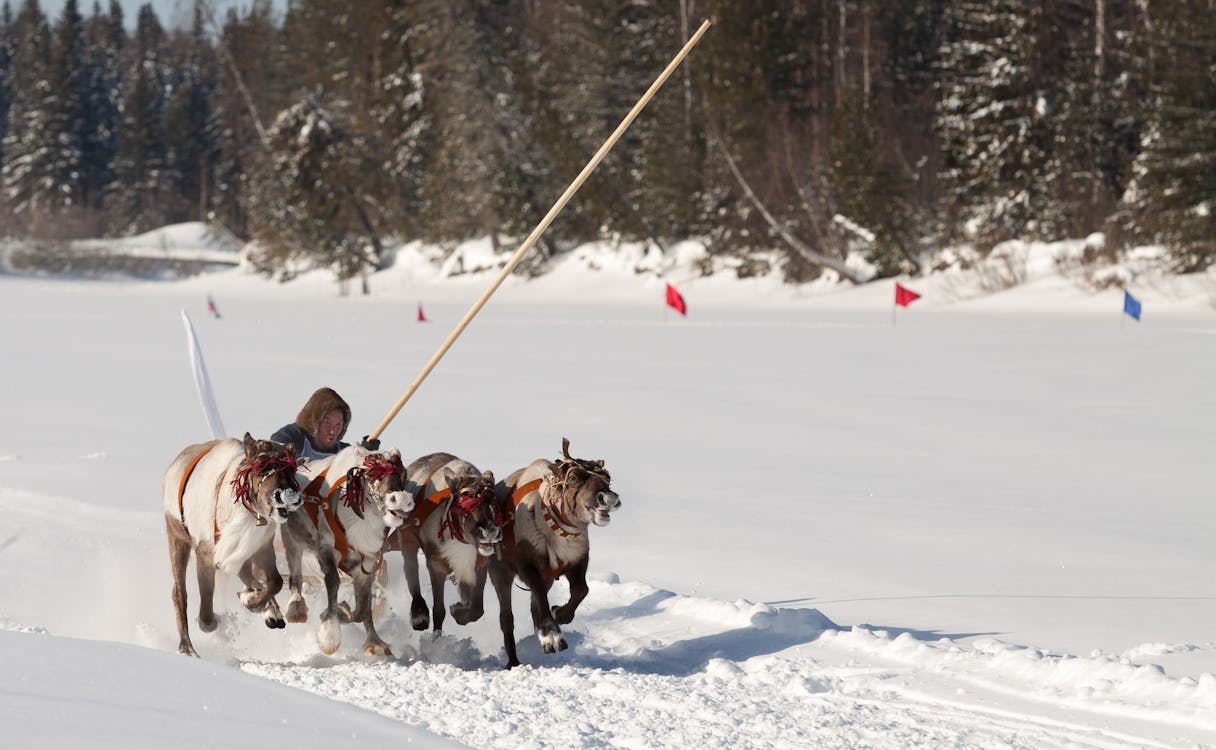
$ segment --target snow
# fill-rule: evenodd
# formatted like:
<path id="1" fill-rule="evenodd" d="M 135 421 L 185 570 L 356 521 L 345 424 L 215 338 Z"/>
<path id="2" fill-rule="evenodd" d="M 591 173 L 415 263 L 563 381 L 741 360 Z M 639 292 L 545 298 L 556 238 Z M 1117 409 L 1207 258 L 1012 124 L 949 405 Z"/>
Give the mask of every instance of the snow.
<path id="1" fill-rule="evenodd" d="M 340 297 L 330 274 L 313 272 L 283 285 L 236 268 L 177 282 L 51 280 L 0 275 L 5 430 L 0 435 L 0 718 L 12 747 L 249 747 L 266 744 L 508 748 L 633 747 L 775 748 L 1216 747 L 1216 604 L 1209 420 L 1216 411 L 1213 278 L 1155 276 L 1146 257 L 1118 269 L 1144 304 L 1143 323 L 1121 320 L 1122 289 L 1088 287 L 1047 259 L 1075 255 L 1088 240 L 1010 248 L 1026 259 L 1024 284 L 981 296 L 958 270 L 900 281 L 925 296 L 893 316 L 890 281 L 851 288 L 699 273 L 696 242 L 668 248 L 585 246 L 538 280 L 509 279 L 381 437 L 409 458 L 444 449 L 504 475 L 538 457 L 555 458 L 565 435 L 575 456 L 604 459 L 624 504 L 609 527 L 592 529 L 591 592 L 565 633 L 570 650 L 544 656 L 529 628 L 524 591 L 513 598 L 521 668 L 505 672 L 493 595 L 482 621 L 435 636 L 411 631 L 399 555 L 389 554 L 388 602 L 376 626 L 398 658 L 382 662 L 360 656 L 361 630 L 353 625 L 334 658 L 317 652 L 315 594 L 310 623 L 272 632 L 235 602 L 236 582 L 219 582 L 220 629 L 209 635 L 190 623 L 201 661 L 177 655 L 164 529 L 157 496 L 160 473 L 180 448 L 208 436 L 189 371 L 179 308 L 191 312 L 227 428 L 264 437 L 291 419 L 312 389 L 331 384 L 353 405 L 352 438 L 372 430 L 494 275 L 488 242 L 458 247 L 467 272 L 444 277 L 437 248 L 402 247 L 392 268 L 371 277 L 372 297 Z M 167 228 L 172 252 L 218 249 L 197 228 Z M 668 281 L 689 301 L 688 319 L 661 307 Z M 225 317 L 206 316 L 209 292 Z M 433 323 L 414 322 L 419 302 Z"/>

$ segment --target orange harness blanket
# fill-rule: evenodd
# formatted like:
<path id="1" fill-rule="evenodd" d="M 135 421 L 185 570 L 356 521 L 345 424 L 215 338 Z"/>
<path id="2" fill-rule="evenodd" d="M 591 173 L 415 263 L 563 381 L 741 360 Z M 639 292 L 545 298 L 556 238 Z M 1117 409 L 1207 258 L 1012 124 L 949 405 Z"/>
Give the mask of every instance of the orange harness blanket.
<path id="1" fill-rule="evenodd" d="M 183 525 L 186 526 L 184 515 L 184 495 L 188 481 L 201 459 L 205 456 L 217 445 L 219 441 L 212 441 L 207 447 L 191 460 L 184 473 L 180 482 L 178 495 L 179 515 Z M 217 492 L 216 505 L 217 504 L 214 525 L 214 542 L 218 543 L 220 537 L 220 533 L 218 525 L 218 494 Z"/>

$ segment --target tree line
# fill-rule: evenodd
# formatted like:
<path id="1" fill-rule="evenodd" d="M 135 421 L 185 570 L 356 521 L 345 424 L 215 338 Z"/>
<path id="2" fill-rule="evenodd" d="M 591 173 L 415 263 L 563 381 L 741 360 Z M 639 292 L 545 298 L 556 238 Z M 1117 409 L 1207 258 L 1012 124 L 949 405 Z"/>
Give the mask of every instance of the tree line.
<path id="1" fill-rule="evenodd" d="M 646 240 L 660 247 L 696 235 L 745 276 L 777 264 L 789 280 L 810 280 L 828 267 L 850 275 L 844 256 L 860 252 L 884 275 L 922 271 L 928 249 L 964 240 L 983 251 L 1008 238 L 1058 239 L 1104 232 L 1111 255 L 1136 244 L 1162 243 L 1178 271 L 1200 271 L 1216 262 L 1216 15 L 1209 0 L 644 0 L 293 0 L 281 15 L 265 0 L 218 17 L 200 0 L 190 28 L 165 29 L 150 4 L 141 8 L 130 33 L 116 0 L 83 15 L 76 0 L 48 20 L 36 0 L 4 1 L 0 19 L 0 236 L 52 239 L 127 234 L 181 221 L 206 220 L 259 243 L 258 268 L 279 276 L 322 265 L 347 280 L 383 264 L 386 238 L 446 244 L 478 236 L 513 244 L 530 230 L 704 17 L 713 18 L 713 28 L 552 226 L 521 272 L 538 274 L 555 251 L 593 239 Z"/>

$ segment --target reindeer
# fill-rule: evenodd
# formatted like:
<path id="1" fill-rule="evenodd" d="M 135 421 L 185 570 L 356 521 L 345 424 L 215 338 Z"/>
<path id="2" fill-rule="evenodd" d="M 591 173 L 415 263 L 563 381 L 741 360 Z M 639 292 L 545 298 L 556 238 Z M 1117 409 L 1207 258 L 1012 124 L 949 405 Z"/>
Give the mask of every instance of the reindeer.
<path id="1" fill-rule="evenodd" d="M 510 518 L 505 526 L 500 559 L 492 560 L 488 572 L 499 601 L 501 626 L 508 659 L 507 669 L 519 665 L 513 634 L 514 622 L 511 606 L 511 587 L 516 576 L 531 592 L 531 611 L 534 627 L 544 653 L 553 653 L 568 648 L 559 626 L 572 622 L 577 608 L 589 592 L 586 577 L 589 560 L 589 525 L 606 526 L 621 505 L 618 495 L 610 489 L 610 477 L 603 462 L 572 458 L 569 453 L 569 439 L 562 438 L 562 459 L 555 462 L 539 459 L 509 475 L 495 486 L 496 498 Z M 550 606 L 548 592 L 559 575 L 566 577 L 570 591 L 569 601 L 560 606 Z M 482 592 L 479 587 L 473 594 L 479 601 Z"/>
<path id="2" fill-rule="evenodd" d="M 413 521 L 399 529 L 390 541 L 390 548 L 402 550 L 405 576 L 411 596 L 410 620 L 414 630 L 426 630 L 431 619 L 420 589 L 418 551 L 424 552 L 431 583 L 433 603 L 433 632 L 441 632 L 444 619 L 444 580 L 451 575 L 459 587 L 461 601 L 451 606 L 452 617 L 461 626 L 478 619 L 483 615 L 481 590 L 484 586 L 486 565 L 502 536 L 503 517 L 494 496 L 494 477 L 491 471 L 481 472 L 470 463 L 447 453 L 433 453 L 415 460 L 407 468 L 415 501 Z"/>
<path id="3" fill-rule="evenodd" d="M 305 513 L 298 514 L 283 526 L 282 537 L 288 565 L 291 596 L 287 619 L 303 623 L 308 615 L 302 592 L 302 556 L 305 549 L 314 552 L 323 573 L 326 591 L 326 609 L 320 614 L 319 649 L 327 655 L 335 653 L 341 644 L 340 622 L 363 622 L 367 636 L 362 649 L 367 656 L 393 657 L 390 648 L 375 632 L 370 592 L 390 533 L 406 521 L 415 501 L 404 489 L 407 474 L 397 451 L 370 451 L 358 445 L 348 447 L 331 457 L 310 462 L 299 471 L 300 480 L 307 485 L 303 491 Z M 344 603 L 338 603 L 339 570 L 351 576 L 356 602 L 353 611 Z M 374 513 L 365 512 L 369 499 Z"/>
<path id="4" fill-rule="evenodd" d="M 161 487 L 174 588 L 172 596 L 180 640 L 179 653 L 198 657 L 189 636 L 185 574 L 191 550 L 194 554 L 200 599 L 198 625 L 205 632 L 214 631 L 218 624 L 213 607 L 215 570 L 238 575 L 247 588 L 238 597 L 249 610 L 263 613 L 266 626 L 279 629 L 286 625 L 274 599 L 283 583 L 275 562 L 272 543 L 275 526 L 284 523 L 301 504 L 295 470 L 299 465 L 291 449 L 271 441 L 255 440 L 247 432 L 242 440 L 224 439 L 188 446 L 175 457 L 162 476 Z"/>

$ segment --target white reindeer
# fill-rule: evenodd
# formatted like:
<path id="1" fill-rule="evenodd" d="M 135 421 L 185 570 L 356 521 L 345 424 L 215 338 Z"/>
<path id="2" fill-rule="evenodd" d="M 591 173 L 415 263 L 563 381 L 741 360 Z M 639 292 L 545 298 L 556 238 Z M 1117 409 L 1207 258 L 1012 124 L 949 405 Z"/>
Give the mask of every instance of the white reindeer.
<path id="1" fill-rule="evenodd" d="M 327 601 L 318 632 L 319 649 L 326 654 L 335 654 L 341 643 L 340 622 L 363 622 L 366 632 L 364 654 L 392 657 L 391 649 L 375 632 L 371 602 L 372 587 L 388 535 L 405 521 L 414 505 L 413 498 L 404 490 L 405 472 L 398 451 L 374 452 L 354 444 L 328 458 L 310 462 L 298 472 L 299 481 L 304 485 L 305 513 L 296 514 L 283 528 L 283 541 L 288 563 L 291 598 L 288 611 L 290 620 L 303 622 L 308 615 L 302 594 L 302 555 L 305 550 L 314 551 L 325 580 Z M 337 602 L 340 570 L 351 575 L 355 596 L 354 610 Z"/>
<path id="2" fill-rule="evenodd" d="M 212 606 L 216 569 L 239 576 L 247 588 L 238 597 L 249 610 L 262 612 L 268 628 L 281 628 L 286 626 L 274 597 L 282 587 L 272 548 L 274 529 L 302 505 L 295 474 L 298 464 L 290 448 L 271 441 L 254 440 L 247 432 L 242 440 L 225 439 L 187 446 L 170 464 L 162 477 L 161 488 L 174 586 L 172 595 L 180 640 L 178 652 L 198 657 L 189 636 L 185 574 L 190 552 L 194 551 L 200 599 L 198 623 L 205 633 L 213 631 L 218 623 Z"/>

